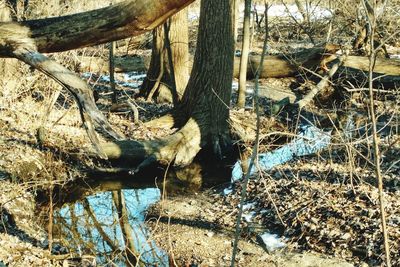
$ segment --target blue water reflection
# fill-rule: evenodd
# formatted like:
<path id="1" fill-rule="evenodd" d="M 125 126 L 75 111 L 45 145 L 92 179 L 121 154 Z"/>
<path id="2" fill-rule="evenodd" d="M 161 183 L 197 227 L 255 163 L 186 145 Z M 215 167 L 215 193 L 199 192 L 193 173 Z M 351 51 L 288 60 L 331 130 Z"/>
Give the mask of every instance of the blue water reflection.
<path id="1" fill-rule="evenodd" d="M 297 157 L 314 154 L 326 147 L 331 143 L 331 132 L 325 132 L 315 126 L 309 125 L 303 125 L 301 128 L 297 137 L 291 142 L 273 151 L 266 153 L 258 154 L 258 166 L 252 167 L 251 174 L 256 172 L 258 167 L 263 171 L 271 170 L 274 167 L 289 161 Z M 242 179 L 243 173 L 240 160 L 234 166 L 232 173 L 232 182 Z"/>
<path id="2" fill-rule="evenodd" d="M 123 203 L 123 209 L 126 210 L 129 226 L 121 224 L 122 219 L 120 219 L 116 202 L 113 196 L 113 192 L 101 192 L 88 197 L 81 201 L 74 204 L 69 204 L 62 207 L 59 211 L 55 219 L 60 221 L 62 235 L 69 243 L 70 250 L 74 250 L 78 253 L 85 253 L 88 249 L 91 253 L 95 252 L 99 263 L 107 264 L 111 262 L 119 266 L 127 266 L 126 252 L 123 251 L 128 247 L 127 240 L 131 240 L 135 249 L 133 253 L 137 257 L 141 265 L 150 266 L 168 266 L 168 257 L 167 253 L 156 246 L 155 242 L 151 240 L 150 234 L 144 224 L 145 216 L 145 211 L 153 204 L 160 200 L 160 190 L 156 188 L 148 188 L 146 189 L 125 189 L 117 192 L 122 195 Z M 130 228 L 129 232 L 132 236 L 127 239 L 124 235 L 126 226 Z"/>

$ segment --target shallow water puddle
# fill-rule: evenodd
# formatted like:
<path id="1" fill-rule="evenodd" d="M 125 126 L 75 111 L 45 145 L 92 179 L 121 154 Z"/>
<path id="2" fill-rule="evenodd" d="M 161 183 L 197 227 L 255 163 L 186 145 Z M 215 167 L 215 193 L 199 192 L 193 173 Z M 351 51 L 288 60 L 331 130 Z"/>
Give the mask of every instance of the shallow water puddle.
<path id="1" fill-rule="evenodd" d="M 94 255 L 99 265 L 114 266 L 129 266 L 129 262 L 134 262 L 137 255 L 141 266 L 168 266 L 169 260 L 167 253 L 157 247 L 150 232 L 144 224 L 147 209 L 161 199 L 161 192 L 159 188 L 163 188 L 169 196 L 185 194 L 191 195 L 199 190 L 224 183 L 229 181 L 232 162 L 218 166 L 196 161 L 185 168 L 169 168 L 167 174 L 163 168 L 151 168 L 155 173 L 148 171 L 134 175 L 119 175 L 102 177 L 98 173 L 92 178 L 75 181 L 54 190 L 53 199 L 58 201 L 62 206 L 54 212 L 53 225 L 53 236 L 54 244 L 60 244 L 61 248 L 67 248 L 72 255 Z M 49 204 L 46 196 L 42 196 L 42 200 L 45 206 Z M 164 182 L 156 177 L 165 177 Z M 66 253 L 65 249 L 60 249 L 60 253 Z M 154 188 L 156 184 L 160 187 Z"/>
<path id="2" fill-rule="evenodd" d="M 56 227 L 54 234 L 54 238 L 60 239 L 62 244 L 68 247 L 71 252 L 75 252 L 79 255 L 86 254 L 96 255 L 98 263 L 107 265 L 112 263 L 118 266 L 135 266 L 135 256 L 139 255 L 138 259 L 141 265 L 150 266 L 168 266 L 168 256 L 166 252 L 158 248 L 151 239 L 151 234 L 144 225 L 145 211 L 153 204 L 160 200 L 160 190 L 156 188 L 148 188 L 146 189 L 126 189 L 115 191 L 101 192 L 85 198 L 81 201 L 71 204 L 67 204 L 54 213 L 54 224 Z"/>
<path id="3" fill-rule="evenodd" d="M 331 140 L 331 132 L 324 132 L 317 128 L 311 125 L 307 125 L 302 127 L 298 136 L 291 142 L 285 145 L 280 148 L 273 151 L 267 153 L 263 153 L 258 155 L 258 166 L 261 171 L 269 170 L 278 165 L 288 162 L 296 157 L 314 154 L 329 145 Z M 233 168 L 232 175 L 232 182 L 239 180 L 243 177 L 243 172 L 241 166 L 241 162 L 237 161 Z M 254 174 L 257 170 L 257 166 L 253 166 L 251 170 L 251 174 Z"/>

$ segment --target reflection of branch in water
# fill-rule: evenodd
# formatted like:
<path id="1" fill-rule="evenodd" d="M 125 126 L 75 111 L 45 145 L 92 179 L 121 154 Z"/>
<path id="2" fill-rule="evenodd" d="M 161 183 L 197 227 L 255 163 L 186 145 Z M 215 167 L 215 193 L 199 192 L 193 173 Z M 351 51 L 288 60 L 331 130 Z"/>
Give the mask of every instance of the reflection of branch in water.
<path id="1" fill-rule="evenodd" d="M 139 192 L 140 191 L 136 190 L 134 191 L 137 203 L 140 204 L 140 199 Z"/>
<path id="2" fill-rule="evenodd" d="M 95 245 L 91 241 L 86 242 L 78 231 L 78 223 L 73 204 L 68 206 L 71 222 L 67 222 L 65 218 L 58 212 L 54 212 L 54 216 L 57 234 L 62 241 L 64 245 L 70 249 L 70 254 L 65 254 L 65 259 L 82 260 L 84 256 L 81 254 L 86 254 L 95 255 L 96 253 Z M 75 250 L 71 250 L 72 248 Z M 62 257 L 62 255 L 59 256 Z"/>
<path id="3" fill-rule="evenodd" d="M 85 198 L 82 202 L 84 209 L 87 213 L 93 222 L 93 224 L 94 226 L 102 237 L 103 239 L 114 252 L 119 250 L 119 248 L 118 244 L 114 243 L 114 242 L 105 232 L 99 222 L 98 222 L 96 217 L 90 206 L 89 201 Z"/>
<path id="4" fill-rule="evenodd" d="M 75 207 L 76 206 L 72 204 L 68 205 L 71 221 L 71 225 L 70 230 L 72 233 L 74 241 L 76 244 L 77 251 L 78 249 L 79 251 L 81 247 L 87 247 L 93 254 L 96 250 L 94 245 L 91 241 L 86 243 L 83 239 L 78 229 L 78 219 L 76 215 Z M 60 218 L 64 219 L 61 215 Z M 65 225 L 67 225 L 67 222 L 65 222 Z"/>
<path id="5" fill-rule="evenodd" d="M 129 223 L 128 217 L 128 213 L 126 207 L 126 202 L 121 190 L 116 191 L 112 191 L 112 198 L 118 214 L 118 218 L 125 244 L 125 251 L 129 267 L 130 266 L 136 266 L 137 264 L 142 265 L 138 261 L 137 257 L 134 253 L 138 254 L 134 244 L 133 235 L 133 231 Z"/>

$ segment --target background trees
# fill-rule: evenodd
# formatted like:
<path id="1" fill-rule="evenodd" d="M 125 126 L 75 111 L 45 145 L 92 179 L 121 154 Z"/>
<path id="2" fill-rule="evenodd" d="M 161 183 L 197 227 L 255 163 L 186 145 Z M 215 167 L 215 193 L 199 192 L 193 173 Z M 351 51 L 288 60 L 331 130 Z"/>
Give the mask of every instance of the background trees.
<path id="1" fill-rule="evenodd" d="M 115 74 L 119 104 L 123 105 L 126 99 L 136 110 L 134 122 L 128 109 L 115 110 L 111 102 L 107 73 L 98 72 L 82 73 L 80 62 L 82 58 L 101 62 L 107 55 L 103 46 L 86 48 L 87 45 L 103 43 L 151 30 L 164 20 L 187 2 L 170 0 L 162 2 L 143 0 L 136 3 L 147 3 L 139 13 L 131 1 L 121 2 L 115 6 L 87 13 L 60 18 L 23 21 L 24 17 L 19 15 L 17 23 L 0 23 L 0 53 L 4 57 L 16 57 L 45 73 L 69 90 L 79 105 L 78 110 L 66 94 L 52 101 L 55 84 L 21 64 L 11 72 L 14 80 L 1 75 L 0 108 L 0 169 L 0 176 L 7 172 L 13 177 L 40 180 L 51 189 L 56 177 L 64 181 L 91 171 L 129 173 L 129 179 L 136 179 L 138 170 L 149 170 L 153 163 L 187 165 L 203 148 L 205 157 L 214 163 L 231 154 L 232 132 L 237 125 L 242 126 L 240 135 L 232 137 L 239 148 L 248 149 L 254 141 L 254 113 L 248 110 L 235 110 L 230 102 L 235 100 L 236 92 L 231 90 L 233 42 L 231 38 L 230 5 L 227 1 L 204 1 L 199 9 L 191 9 L 191 37 L 192 49 L 197 29 L 196 17 L 201 18 L 194 64 L 188 86 L 177 86 L 178 81 L 187 81 L 188 69 L 178 70 L 174 57 L 172 36 L 155 39 L 153 59 L 142 93 L 150 100 L 153 90 L 161 89 L 161 85 L 168 84 L 168 91 L 176 87 L 186 91 L 175 95 L 174 110 L 167 110 L 171 105 L 160 105 L 138 98 L 136 86 L 144 73 Z M 260 152 L 268 152 L 288 142 L 298 134 L 299 125 L 312 124 L 334 134 L 331 139 L 334 143 L 329 150 L 274 170 L 258 180 L 252 181 L 252 190 L 258 190 L 262 197 L 254 196 L 260 210 L 268 206 L 271 197 L 266 195 L 266 185 L 277 185 L 273 199 L 279 199 L 278 210 L 285 210 L 280 222 L 273 219 L 275 212 L 271 207 L 268 218 L 261 223 L 281 229 L 283 224 L 290 225 L 287 232 L 300 247 L 349 256 L 350 249 L 366 243 L 377 245 L 365 252 L 371 262 L 379 263 L 380 243 L 376 219 L 362 215 L 375 213 L 374 202 L 369 200 L 374 194 L 374 176 L 371 172 L 375 165 L 382 164 L 384 190 L 394 204 L 397 178 L 398 93 L 400 63 L 392 59 L 374 59 L 372 95 L 365 89 L 370 58 L 361 56 L 370 50 L 367 43 L 360 49 L 350 49 L 356 33 L 354 25 L 369 16 L 368 12 L 356 19 L 358 7 L 351 1 L 318 1 L 306 0 L 283 4 L 283 13 L 278 13 L 276 1 L 271 9 L 270 26 L 271 40 L 262 75 L 275 78 L 261 81 L 262 102 L 256 103 L 263 113 Z M 95 4 L 74 0 L 54 1 L 61 9 L 35 10 L 49 2 L 33 1 L 27 15 L 34 19 L 95 8 Z M 254 32 L 252 49 L 247 70 L 256 71 L 259 62 L 260 45 L 265 34 L 260 13 L 264 11 L 258 3 L 251 7 L 250 28 Z M 378 17 L 377 30 L 380 39 L 386 41 L 389 57 L 396 57 L 399 36 L 394 26 L 387 20 L 390 16 Z M 147 52 L 132 46 L 140 40 L 117 42 L 116 56 L 118 60 L 146 60 Z M 374 164 L 370 142 L 372 125 L 366 118 L 375 112 L 379 113 L 376 122 L 383 159 Z M 302 197 L 301 190 L 309 192 L 303 198 L 313 198 L 316 189 L 320 202 L 329 215 L 334 207 L 324 199 L 339 200 L 336 211 L 347 216 L 337 216 L 334 223 L 316 206 L 310 207 Z M 44 114 L 50 114 L 46 128 L 51 137 L 43 142 L 37 142 L 33 131 Z M 100 160 L 94 155 L 82 131 L 79 116 L 83 119 L 93 142 L 97 145 L 98 154 L 111 159 L 127 159 L 117 162 Z M 293 189 L 303 183 L 296 200 L 299 205 L 292 205 L 291 200 L 285 193 L 287 180 Z M 358 220 L 372 230 L 364 235 L 350 223 L 349 216 Z M 309 219 L 308 207 L 321 223 L 309 225 L 301 224 Z M 44 56 L 45 52 L 77 48 L 82 48 L 69 53 Z M 320 239 L 327 225 L 336 231 L 324 241 Z M 168 27 L 171 35 L 173 23 L 171 21 L 155 30 L 156 35 Z M 393 224 L 388 224 L 389 238 L 398 237 Z M 397 243 L 390 241 L 393 255 L 398 255 Z M 312 46 L 311 40 L 317 44 L 328 40 L 335 44 Z M 92 89 L 99 95 L 98 102 L 93 102 Z M 362 206 L 362 213 L 355 216 L 351 212 Z M 388 212 L 388 217 L 396 215 L 396 206 Z M 121 132 L 130 140 L 110 141 L 122 137 Z M 348 231 L 344 239 L 334 233 Z M 247 99 L 252 100 L 253 95 L 249 85 Z M 292 208 L 298 206 L 301 216 L 290 217 L 298 212 Z M 166 40 L 165 48 L 157 47 L 158 43 Z M 206 173 L 199 167 L 196 172 L 199 176 Z M 108 1 L 100 1 L 97 5 L 108 6 Z M 159 7 L 163 3 L 171 4 L 165 9 Z M 394 12 L 396 6 L 389 5 L 388 10 Z M 10 63 L 2 68 L 10 72 Z M 55 103 L 55 108 L 48 108 L 48 103 Z M 233 210 L 237 203 L 232 195 Z M 240 51 L 241 37 L 236 44 Z M 150 120 L 161 113 L 166 115 Z M 182 80 L 176 76 L 185 73 Z M 295 235 L 303 232 L 302 239 Z M 186 55 L 175 58 L 185 60 Z M 189 177 L 189 171 L 181 176 Z M 60 30 L 66 35 L 57 35 Z M 370 198 L 356 198 L 366 195 Z M 393 21 L 399 18 L 391 16 Z"/>
<path id="2" fill-rule="evenodd" d="M 166 101 L 177 104 L 182 99 L 183 93 L 187 83 L 189 74 L 189 63 L 188 17 L 187 8 L 179 12 L 170 18 L 165 24 L 160 26 L 153 30 L 152 53 L 150 65 L 145 79 L 141 87 L 140 92 L 147 100 L 156 99 L 160 102 Z"/>

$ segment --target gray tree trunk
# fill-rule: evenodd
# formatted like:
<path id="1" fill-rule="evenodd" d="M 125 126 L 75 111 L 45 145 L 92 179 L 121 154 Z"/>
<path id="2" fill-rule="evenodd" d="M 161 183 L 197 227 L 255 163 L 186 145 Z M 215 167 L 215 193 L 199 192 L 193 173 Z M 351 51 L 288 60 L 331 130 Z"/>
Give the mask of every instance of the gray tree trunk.
<path id="1" fill-rule="evenodd" d="M 240 108 L 244 108 L 245 104 L 246 83 L 247 79 L 247 70 L 248 58 L 250 47 L 250 18 L 251 4 L 251 0 L 245 0 L 244 18 L 243 23 L 243 32 L 242 47 L 240 64 L 239 77 L 239 84 L 238 95 L 237 106 Z"/>
<path id="2" fill-rule="evenodd" d="M 159 102 L 163 102 L 178 103 L 181 99 L 187 84 L 189 73 L 188 24 L 187 8 L 179 12 L 175 15 L 171 17 L 169 21 L 153 30 L 153 40 L 152 57 L 147 76 L 142 85 L 139 94 L 149 100 L 153 98 Z M 167 28 L 168 34 L 164 34 Z"/>

